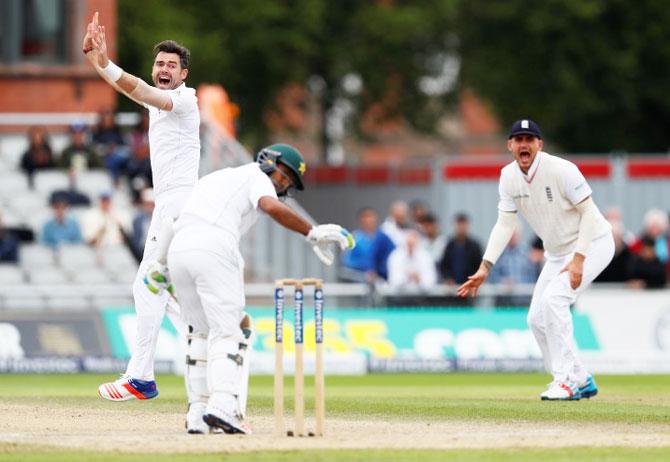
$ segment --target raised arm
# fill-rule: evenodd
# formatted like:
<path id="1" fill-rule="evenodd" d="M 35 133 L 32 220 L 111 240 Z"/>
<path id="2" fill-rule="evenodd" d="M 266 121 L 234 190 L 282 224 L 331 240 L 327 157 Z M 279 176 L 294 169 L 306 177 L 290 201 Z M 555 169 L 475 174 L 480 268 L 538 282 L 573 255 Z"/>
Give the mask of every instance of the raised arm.
<path id="1" fill-rule="evenodd" d="M 113 88 L 141 105 L 147 105 L 168 111 L 172 110 L 173 105 L 170 95 L 165 91 L 151 86 L 139 78 L 124 71 L 108 58 L 104 26 L 100 26 L 98 12 L 96 12 L 87 27 L 87 31 L 83 41 L 83 51 L 99 75 L 110 84 Z"/>

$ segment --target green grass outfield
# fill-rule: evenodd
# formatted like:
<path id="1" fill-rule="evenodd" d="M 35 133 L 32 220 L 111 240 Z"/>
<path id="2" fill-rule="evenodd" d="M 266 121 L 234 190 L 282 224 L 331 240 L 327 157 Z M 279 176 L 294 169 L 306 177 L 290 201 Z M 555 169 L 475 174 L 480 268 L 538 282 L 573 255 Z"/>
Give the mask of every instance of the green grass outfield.
<path id="1" fill-rule="evenodd" d="M 454 420 L 475 422 L 482 419 L 513 425 L 515 421 L 574 424 L 576 434 L 582 422 L 610 424 L 654 424 L 664 429 L 670 429 L 670 376 L 597 376 L 601 393 L 597 398 L 576 403 L 549 403 L 540 401 L 538 395 L 545 387 L 549 377 L 539 374 L 464 374 L 396 375 L 387 374 L 355 377 L 327 376 L 327 417 L 379 419 L 406 419 L 438 422 Z M 215 461 L 279 461 L 420 460 L 424 462 L 443 460 L 564 460 L 568 461 L 605 460 L 670 460 L 670 448 L 619 448 L 615 440 L 610 447 L 592 448 L 585 440 L 584 448 L 532 449 L 450 450 L 445 451 L 351 450 L 345 451 L 323 450 L 271 452 L 251 452 L 235 454 L 161 455 L 159 460 L 167 462 L 180 460 Z M 103 408 L 110 405 L 92 393 L 102 381 L 109 380 L 110 375 L 0 375 L 0 403 L 24 404 L 74 408 L 81 410 Z M 124 461 L 147 460 L 147 454 L 93 453 L 40 448 L 0 442 L 0 461 L 11 460 Z M 147 402 L 130 402 L 122 404 L 130 409 L 150 410 L 157 413 L 180 413 L 184 411 L 185 401 L 182 379 L 174 376 L 159 377 L 160 398 Z M 272 377 L 252 377 L 250 386 L 249 415 L 270 415 L 272 407 Z M 287 395 L 290 395 L 290 380 L 287 378 Z M 314 405 L 307 400 L 307 410 Z M 286 405 L 292 406 L 289 398 Z"/>

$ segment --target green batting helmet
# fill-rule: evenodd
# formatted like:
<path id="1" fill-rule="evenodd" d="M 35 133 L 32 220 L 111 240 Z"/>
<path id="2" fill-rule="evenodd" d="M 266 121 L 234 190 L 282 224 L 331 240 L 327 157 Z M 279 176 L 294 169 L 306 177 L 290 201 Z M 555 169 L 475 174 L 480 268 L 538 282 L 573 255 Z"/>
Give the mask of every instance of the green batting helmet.
<path id="1" fill-rule="evenodd" d="M 280 163 L 285 165 L 295 174 L 296 180 L 296 189 L 300 190 L 304 189 L 302 178 L 306 170 L 306 165 L 303 157 L 297 149 L 287 144 L 273 144 L 262 149 L 257 156 L 257 161 L 266 174 L 271 174 L 276 168 L 276 163 Z"/>

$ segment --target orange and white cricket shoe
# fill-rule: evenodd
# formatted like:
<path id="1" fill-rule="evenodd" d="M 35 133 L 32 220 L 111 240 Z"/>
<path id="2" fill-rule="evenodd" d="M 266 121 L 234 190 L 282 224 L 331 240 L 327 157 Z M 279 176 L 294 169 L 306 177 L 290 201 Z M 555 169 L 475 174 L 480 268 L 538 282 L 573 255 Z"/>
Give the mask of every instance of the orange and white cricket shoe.
<path id="1" fill-rule="evenodd" d="M 548 389 L 540 395 L 541 400 L 552 400 L 550 401 L 558 400 L 563 401 L 576 400 L 580 400 L 581 396 L 578 384 L 571 382 L 563 382 L 555 381 L 550 384 Z"/>
<path id="2" fill-rule="evenodd" d="M 155 398 L 159 393 L 155 381 L 144 381 L 132 378 L 124 373 L 120 378 L 113 382 L 104 383 L 98 387 L 98 394 L 103 398 L 112 401 L 125 401 L 134 399 L 143 400 Z"/>

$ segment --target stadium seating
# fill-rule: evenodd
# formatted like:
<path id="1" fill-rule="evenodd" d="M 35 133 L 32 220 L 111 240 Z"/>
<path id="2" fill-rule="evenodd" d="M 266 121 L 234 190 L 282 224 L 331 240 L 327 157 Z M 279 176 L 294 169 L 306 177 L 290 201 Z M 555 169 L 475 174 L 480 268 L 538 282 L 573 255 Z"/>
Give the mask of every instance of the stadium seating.
<path id="1" fill-rule="evenodd" d="M 39 244 L 27 244 L 20 247 L 20 266 L 26 269 L 52 268 L 57 266 L 57 255 L 55 251 L 49 247 Z"/>
<path id="2" fill-rule="evenodd" d="M 69 178 L 66 172 L 61 170 L 50 170 L 46 171 L 37 171 L 34 178 L 34 189 L 45 197 L 49 197 L 52 192 L 56 190 L 69 189 Z"/>
<path id="3" fill-rule="evenodd" d="M 107 272 L 100 268 L 93 267 L 83 270 L 77 270 L 71 272 L 72 278 L 72 282 L 85 285 L 92 284 L 104 284 L 109 282 L 110 278 Z"/>
<path id="4" fill-rule="evenodd" d="M 28 280 L 33 284 L 38 285 L 63 284 L 70 282 L 70 275 L 65 271 L 59 270 L 56 268 L 32 268 L 27 270 Z"/>
<path id="5" fill-rule="evenodd" d="M 64 245 L 59 248 L 59 260 L 63 268 L 74 272 L 87 270 L 99 266 L 98 259 L 95 250 L 89 246 L 84 244 L 78 245 Z"/>
<path id="6" fill-rule="evenodd" d="M 102 170 L 89 170 L 91 171 L 82 172 L 77 178 L 77 188 L 81 191 L 89 195 L 90 199 L 94 202 L 97 197 L 103 192 L 108 192 L 114 189 L 112 180 L 108 173 Z M 124 194 L 118 192 L 115 195 L 115 201 Z"/>
<path id="7" fill-rule="evenodd" d="M 4 284 L 8 285 L 15 284 L 21 284 L 25 282 L 24 272 L 18 266 L 11 264 L 0 264 L 0 280 Z"/>

